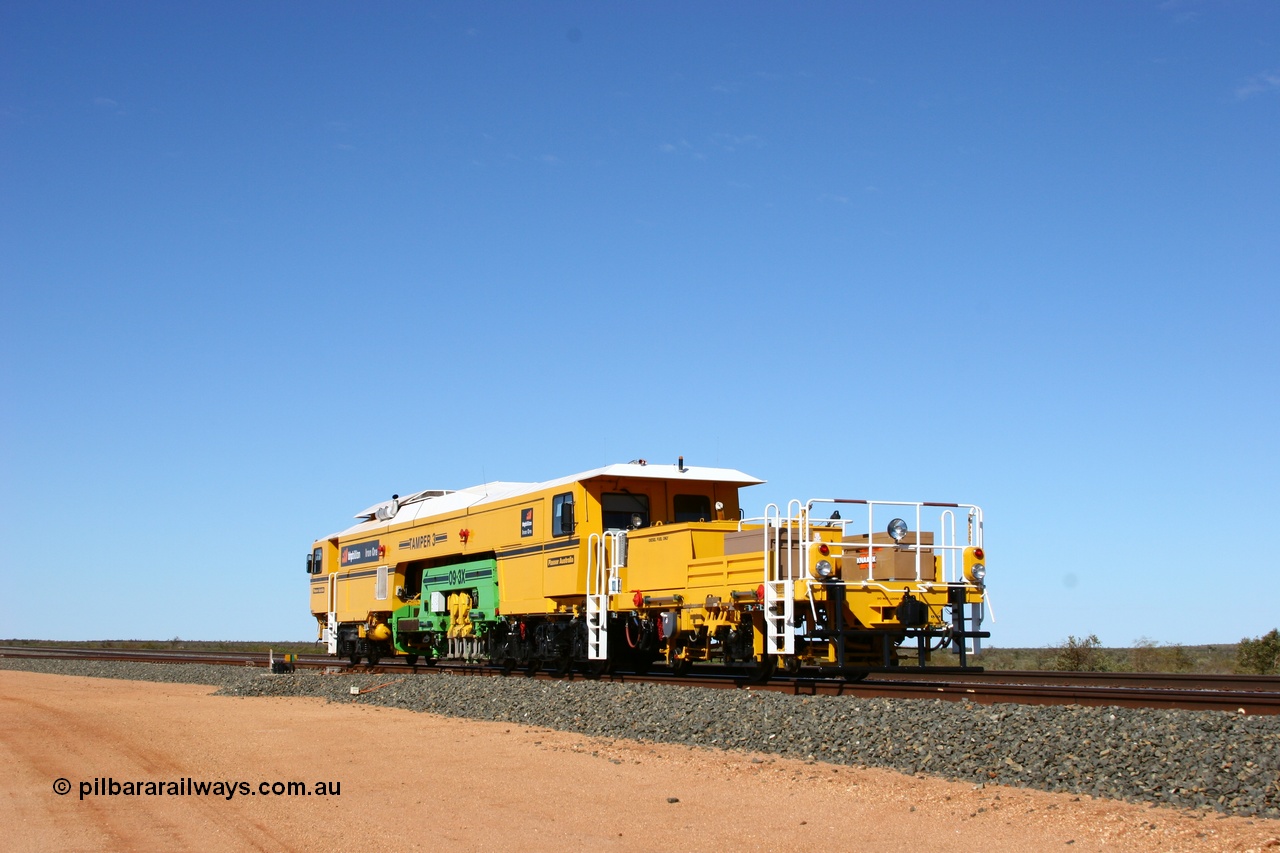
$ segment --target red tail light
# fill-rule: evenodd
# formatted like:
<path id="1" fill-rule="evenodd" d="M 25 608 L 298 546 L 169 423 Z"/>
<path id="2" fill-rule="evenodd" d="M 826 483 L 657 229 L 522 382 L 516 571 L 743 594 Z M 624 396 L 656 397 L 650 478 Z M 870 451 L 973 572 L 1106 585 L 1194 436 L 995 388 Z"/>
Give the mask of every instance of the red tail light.
<path id="1" fill-rule="evenodd" d="M 635 607 L 638 608 L 642 607 L 644 603 L 644 597 L 642 591 L 636 590 L 632 600 Z"/>
<path id="2" fill-rule="evenodd" d="M 830 547 L 824 543 L 819 545 L 819 553 L 823 556 L 829 556 L 830 552 Z"/>
<path id="3" fill-rule="evenodd" d="M 984 552 L 982 548 L 975 548 L 973 552 L 974 557 L 978 560 L 984 560 Z"/>
<path id="4" fill-rule="evenodd" d="M 763 584 L 762 584 L 757 587 L 756 592 L 756 597 L 758 602 L 763 602 L 765 595 L 765 588 Z"/>

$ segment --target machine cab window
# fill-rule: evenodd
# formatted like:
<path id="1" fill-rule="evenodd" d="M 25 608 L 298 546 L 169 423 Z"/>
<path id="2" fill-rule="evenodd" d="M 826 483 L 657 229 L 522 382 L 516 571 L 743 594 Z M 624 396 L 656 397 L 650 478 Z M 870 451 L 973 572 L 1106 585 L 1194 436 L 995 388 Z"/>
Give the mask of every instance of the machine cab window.
<path id="1" fill-rule="evenodd" d="M 574 505 L 573 492 L 554 495 L 552 506 L 552 536 L 567 536 L 573 533 L 575 521 L 574 516 Z"/>
<path id="2" fill-rule="evenodd" d="M 643 494 L 621 493 L 604 493 L 601 500 L 603 529 L 608 530 L 626 530 L 643 528 L 649 526 L 650 521 L 648 496 Z"/>
<path id="3" fill-rule="evenodd" d="M 677 495 L 673 497 L 674 523 L 691 522 L 705 522 L 712 520 L 710 499 L 706 496 L 700 495 Z"/>
<path id="4" fill-rule="evenodd" d="M 317 547 L 312 553 L 308 555 L 307 564 L 308 574 L 313 575 L 317 575 L 322 573 L 322 549 Z"/>

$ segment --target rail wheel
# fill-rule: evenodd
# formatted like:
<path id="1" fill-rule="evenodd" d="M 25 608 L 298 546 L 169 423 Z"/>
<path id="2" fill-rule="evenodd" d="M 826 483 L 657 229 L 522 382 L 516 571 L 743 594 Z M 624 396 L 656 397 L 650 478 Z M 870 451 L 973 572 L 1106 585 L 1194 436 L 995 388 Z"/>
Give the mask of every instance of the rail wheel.
<path id="1" fill-rule="evenodd" d="M 380 651 L 377 646 L 371 643 L 368 648 L 367 657 L 370 667 L 376 667 L 380 659 Z"/>
<path id="2" fill-rule="evenodd" d="M 764 655 L 757 660 L 752 668 L 748 670 L 747 680 L 751 683 L 756 684 L 763 684 L 767 683 L 776 671 L 777 665 L 777 657 L 770 655 Z"/>
<path id="3" fill-rule="evenodd" d="M 668 652 L 668 664 L 673 675 L 680 677 L 687 675 L 692 669 L 692 658 L 688 634 L 681 634 L 674 638 Z"/>
<path id="4" fill-rule="evenodd" d="M 844 680 L 850 683 L 859 682 L 867 678 L 869 673 L 866 671 L 860 671 L 858 672 L 848 672 L 844 673 Z"/>
<path id="5" fill-rule="evenodd" d="M 601 661 L 588 661 L 584 666 L 584 673 L 588 679 L 598 679 L 613 670 L 608 660 Z"/>
<path id="6" fill-rule="evenodd" d="M 416 654 L 409 654 L 405 656 L 405 661 L 408 666 L 412 666 L 416 665 L 419 656 Z"/>
<path id="7" fill-rule="evenodd" d="M 361 659 L 361 655 L 356 649 L 354 642 L 349 655 L 349 659 L 351 666 L 358 666 Z"/>
<path id="8" fill-rule="evenodd" d="M 526 663 L 524 667 L 524 673 L 529 677 L 533 677 L 541 668 L 541 661 L 537 658 L 530 658 Z"/>
<path id="9" fill-rule="evenodd" d="M 568 675 L 572 668 L 573 662 L 572 654 L 566 653 L 555 659 L 550 665 L 549 670 L 551 674 L 557 677 L 564 677 Z"/>
<path id="10" fill-rule="evenodd" d="M 506 657 L 494 661 L 500 671 L 504 676 L 509 675 L 512 673 L 516 665 L 516 660 L 512 657 Z"/>

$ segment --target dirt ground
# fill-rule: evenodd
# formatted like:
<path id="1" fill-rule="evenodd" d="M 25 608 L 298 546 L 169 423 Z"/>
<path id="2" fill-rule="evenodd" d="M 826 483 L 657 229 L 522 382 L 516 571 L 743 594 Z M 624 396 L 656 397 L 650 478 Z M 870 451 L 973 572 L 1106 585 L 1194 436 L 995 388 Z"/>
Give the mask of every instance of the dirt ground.
<path id="1" fill-rule="evenodd" d="M 57 676 L 0 670 L 0 832 L 7 850 L 494 850 L 711 850 L 1026 851 L 1045 849 L 1151 851 L 1280 850 L 1280 821 L 1222 817 L 1017 789 L 969 784 L 765 756 L 592 738 L 506 724 L 458 720 L 379 707 L 325 703 L 318 699 L 216 698 L 207 687 Z M 271 782 L 339 783 L 339 794 L 271 795 Z M 232 793 L 182 794 L 194 783 L 229 783 Z M 100 791 L 116 783 L 123 793 L 93 795 L 95 779 Z M 70 784 L 65 796 L 54 792 L 60 778 Z M 139 785 L 142 795 L 123 794 L 128 784 Z"/>

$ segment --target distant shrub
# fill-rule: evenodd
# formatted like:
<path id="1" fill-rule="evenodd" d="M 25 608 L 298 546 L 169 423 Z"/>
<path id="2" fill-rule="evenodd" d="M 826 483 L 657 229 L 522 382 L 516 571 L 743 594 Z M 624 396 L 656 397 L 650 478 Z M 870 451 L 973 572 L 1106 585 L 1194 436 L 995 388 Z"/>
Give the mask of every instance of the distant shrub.
<path id="1" fill-rule="evenodd" d="M 1280 629 L 1274 629 L 1261 637 L 1243 639 L 1239 642 L 1235 669 L 1239 673 L 1269 675 L 1280 674 Z"/>
<path id="2" fill-rule="evenodd" d="M 1159 645 L 1156 641 L 1146 637 L 1141 637 L 1134 641 L 1134 645 L 1130 652 L 1130 665 L 1132 670 L 1136 672 L 1156 672 L 1159 668 L 1158 654 L 1159 650 Z"/>
<path id="3" fill-rule="evenodd" d="M 1194 671 L 1196 664 L 1195 660 L 1188 650 L 1179 643 L 1164 647 L 1167 654 L 1164 671 L 1179 673 Z"/>
<path id="4" fill-rule="evenodd" d="M 1095 634 L 1085 638 L 1068 637 L 1066 641 L 1057 647 L 1053 660 L 1053 669 L 1061 671 L 1107 671 L 1107 660 L 1101 648 L 1101 642 Z"/>
<path id="5" fill-rule="evenodd" d="M 1149 638 L 1144 637 L 1135 640 L 1134 646 L 1129 652 L 1129 668 L 1135 672 L 1168 672 L 1172 673 L 1189 672 L 1194 668 L 1195 662 L 1187 649 L 1178 644 L 1162 645 Z"/>

